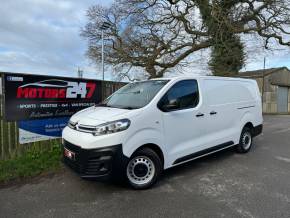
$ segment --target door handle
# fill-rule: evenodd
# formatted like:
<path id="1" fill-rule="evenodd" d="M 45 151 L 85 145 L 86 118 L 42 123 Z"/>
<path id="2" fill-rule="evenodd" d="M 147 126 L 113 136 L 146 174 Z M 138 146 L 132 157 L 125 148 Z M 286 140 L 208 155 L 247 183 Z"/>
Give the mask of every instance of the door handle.
<path id="1" fill-rule="evenodd" d="M 197 117 L 203 117 L 204 115 L 204 114 L 199 112 L 196 116 Z"/>
<path id="2" fill-rule="evenodd" d="M 218 113 L 216 111 L 212 111 L 211 110 L 210 115 L 214 115 Z"/>

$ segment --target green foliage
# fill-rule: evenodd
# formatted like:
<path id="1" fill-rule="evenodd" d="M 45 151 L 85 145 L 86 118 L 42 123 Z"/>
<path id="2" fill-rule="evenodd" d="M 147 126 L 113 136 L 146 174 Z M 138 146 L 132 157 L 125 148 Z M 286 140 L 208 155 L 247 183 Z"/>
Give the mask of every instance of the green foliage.
<path id="1" fill-rule="evenodd" d="M 61 167 L 61 149 L 59 145 L 55 145 L 45 151 L 37 149 L 32 147 L 20 156 L 13 159 L 5 160 L 0 161 L 0 182 L 6 182 L 10 180 L 20 179 L 23 178 L 35 176 L 48 171 L 55 171 Z"/>
<path id="2" fill-rule="evenodd" d="M 230 34 L 227 38 L 222 41 L 218 40 L 215 41 L 215 43 L 212 48 L 211 58 L 209 64 L 211 70 L 213 74 L 213 75 L 220 76 L 226 75 L 229 76 L 235 74 L 237 74 L 239 71 L 243 66 L 245 62 L 245 58 L 244 47 L 239 38 L 239 37 Z"/>
<path id="3" fill-rule="evenodd" d="M 212 48 L 211 58 L 209 62 L 209 66 L 213 74 L 213 75 L 220 76 L 226 75 L 229 76 L 237 73 L 244 66 L 245 60 L 244 46 L 241 42 L 239 36 L 234 33 L 234 28 L 228 25 L 232 22 L 234 11 L 234 1 L 230 0 L 213 1 L 211 5 L 208 1 L 199 0 L 197 1 L 202 16 L 202 20 L 208 29 L 209 35 L 211 39 Z"/>

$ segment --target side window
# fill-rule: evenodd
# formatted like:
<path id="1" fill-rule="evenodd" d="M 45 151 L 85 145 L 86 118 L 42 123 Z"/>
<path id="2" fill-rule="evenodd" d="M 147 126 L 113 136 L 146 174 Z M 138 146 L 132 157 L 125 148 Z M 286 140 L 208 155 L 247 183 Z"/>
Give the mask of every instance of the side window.
<path id="1" fill-rule="evenodd" d="M 172 86 L 162 98 L 158 104 L 158 108 L 163 111 L 166 112 L 185 109 L 192 108 L 196 107 L 199 101 L 199 98 L 198 85 L 196 80 L 186 80 L 178 82 Z"/>

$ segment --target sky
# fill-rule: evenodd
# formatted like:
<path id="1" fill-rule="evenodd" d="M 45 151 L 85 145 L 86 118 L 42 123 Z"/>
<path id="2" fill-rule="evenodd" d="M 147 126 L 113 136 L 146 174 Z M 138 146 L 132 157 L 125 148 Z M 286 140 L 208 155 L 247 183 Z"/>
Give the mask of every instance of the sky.
<path id="1" fill-rule="evenodd" d="M 90 5 L 96 4 L 109 5 L 113 0 L 0 0 L 0 12 L 1 16 L 0 21 L 0 71 L 5 72 L 11 72 L 32 73 L 53 75 L 72 76 L 77 76 L 77 70 L 79 66 L 84 72 L 85 77 L 101 79 L 101 66 L 95 66 L 86 58 L 85 54 L 87 47 L 87 43 L 80 35 L 80 29 L 86 24 L 86 11 Z M 266 68 L 286 66 L 290 69 L 290 49 L 287 50 L 269 52 L 250 53 L 246 65 L 243 70 L 255 70 L 263 67 L 263 61 L 265 55 L 266 57 Z M 206 74 L 208 70 L 205 61 L 208 57 L 208 52 L 199 52 L 199 56 L 205 56 L 205 58 L 196 59 L 190 69 L 185 70 L 185 74 L 195 73 Z"/>
<path id="2" fill-rule="evenodd" d="M 99 3 L 105 5 L 109 4 L 111 0 L 15 0 L 0 0 L 0 12 L 1 16 L 0 21 L 0 71 L 9 72 L 19 72 L 57 75 L 76 76 L 78 67 L 86 72 L 85 76 L 90 77 L 102 77 L 96 67 L 91 65 L 89 60 L 85 56 L 87 46 L 86 42 L 80 35 L 80 29 L 86 24 L 86 11 L 89 6 Z"/>

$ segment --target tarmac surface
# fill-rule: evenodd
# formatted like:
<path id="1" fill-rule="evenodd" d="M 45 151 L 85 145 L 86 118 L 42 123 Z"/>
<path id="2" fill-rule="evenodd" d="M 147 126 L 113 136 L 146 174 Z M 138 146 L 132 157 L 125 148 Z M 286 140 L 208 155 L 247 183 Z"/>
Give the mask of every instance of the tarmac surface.
<path id="1" fill-rule="evenodd" d="M 217 153 L 168 170 L 164 173 L 159 183 L 151 189 L 143 191 L 135 191 L 128 188 L 109 183 L 104 183 L 82 180 L 69 169 L 65 168 L 59 174 L 38 178 L 28 183 L 6 187 L 0 189 L 0 217 L 100 217 L 192 217 L 259 217 L 264 218 L 269 217 L 290 218 L 290 116 L 265 116 L 263 134 L 254 139 L 254 146 L 248 154 L 242 155 L 229 150 Z"/>

